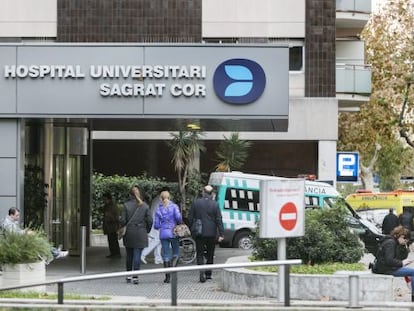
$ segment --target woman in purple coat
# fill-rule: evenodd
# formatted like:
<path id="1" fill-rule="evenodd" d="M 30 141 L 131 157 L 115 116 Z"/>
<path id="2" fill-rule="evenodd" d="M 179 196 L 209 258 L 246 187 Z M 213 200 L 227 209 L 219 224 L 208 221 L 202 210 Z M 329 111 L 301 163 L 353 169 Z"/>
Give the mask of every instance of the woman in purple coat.
<path id="1" fill-rule="evenodd" d="M 159 230 L 160 238 L 162 249 L 162 254 L 164 267 L 173 267 L 177 265 L 179 257 L 179 239 L 174 234 L 174 227 L 178 224 L 182 223 L 182 217 L 178 207 L 175 203 L 170 200 L 170 195 L 168 191 L 162 191 L 160 195 L 160 204 L 155 214 L 154 224 L 154 228 Z M 165 284 L 170 282 L 170 274 L 166 274 L 164 280 Z M 172 250 L 172 256 L 171 253 L 171 248 Z"/>

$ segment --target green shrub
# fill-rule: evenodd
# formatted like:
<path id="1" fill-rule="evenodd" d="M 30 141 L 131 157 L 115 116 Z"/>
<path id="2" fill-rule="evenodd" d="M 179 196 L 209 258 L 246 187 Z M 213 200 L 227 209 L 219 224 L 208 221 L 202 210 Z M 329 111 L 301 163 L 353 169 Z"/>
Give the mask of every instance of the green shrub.
<path id="1" fill-rule="evenodd" d="M 300 259 L 307 264 L 314 264 L 334 262 L 353 263 L 358 262 L 361 258 L 363 254 L 363 248 L 359 240 L 358 236 L 349 229 L 347 221 L 348 215 L 345 210 L 337 207 L 326 209 L 312 209 L 305 210 L 305 236 L 287 239 L 287 258 L 292 259 Z M 253 254 L 256 259 L 271 260 L 277 259 L 277 239 L 259 239 L 258 230 L 254 233 L 253 244 Z"/>
<path id="2" fill-rule="evenodd" d="M 0 239 L 0 264 L 21 264 L 38 262 L 42 260 L 49 261 L 52 259 L 51 246 L 48 241 L 47 238 L 43 232 L 39 230 L 35 230 L 31 231 L 28 231 L 22 234 L 5 231 Z"/>
<path id="3" fill-rule="evenodd" d="M 124 202 L 128 201 L 130 188 L 134 185 L 138 185 L 144 200 L 146 202 L 151 206 L 152 200 L 158 195 L 160 190 L 164 187 L 168 188 L 171 195 L 171 199 L 180 206 L 182 205 L 180 201 L 181 196 L 180 196 L 177 182 L 169 182 L 161 178 L 144 175 L 138 176 L 118 176 L 120 175 L 106 176 L 96 172 L 92 177 L 92 229 L 98 229 L 102 228 L 103 216 L 103 207 L 104 203 L 103 198 L 103 194 L 108 191 L 112 194 L 115 203 L 121 208 L 122 208 Z M 190 173 L 187 186 L 187 205 L 189 206 L 193 200 L 199 196 L 202 186 L 202 176 L 204 176 L 193 169 Z M 183 216 L 186 214 L 184 210 Z"/>

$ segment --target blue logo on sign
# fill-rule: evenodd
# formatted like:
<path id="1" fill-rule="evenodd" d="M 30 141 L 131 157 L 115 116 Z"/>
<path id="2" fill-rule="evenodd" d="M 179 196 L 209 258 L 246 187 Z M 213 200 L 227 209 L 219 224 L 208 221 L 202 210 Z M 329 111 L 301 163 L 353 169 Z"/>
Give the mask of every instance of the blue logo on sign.
<path id="1" fill-rule="evenodd" d="M 213 79 L 214 89 L 218 97 L 225 102 L 239 105 L 248 104 L 258 99 L 263 93 L 266 83 L 266 79 L 264 71 L 260 65 L 252 60 L 244 59 L 231 59 L 222 63 L 216 68 Z"/>

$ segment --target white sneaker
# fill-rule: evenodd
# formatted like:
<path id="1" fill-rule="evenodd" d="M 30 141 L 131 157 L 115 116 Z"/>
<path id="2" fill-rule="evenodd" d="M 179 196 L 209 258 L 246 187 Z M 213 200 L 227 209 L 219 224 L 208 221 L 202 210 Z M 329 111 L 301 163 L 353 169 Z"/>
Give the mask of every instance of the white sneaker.
<path id="1" fill-rule="evenodd" d="M 145 258 L 146 257 L 141 256 L 141 262 L 145 264 L 147 264 L 147 262 Z"/>
<path id="2" fill-rule="evenodd" d="M 56 257 L 56 259 L 64 258 L 67 257 L 67 256 L 69 252 L 67 251 L 60 251 Z"/>

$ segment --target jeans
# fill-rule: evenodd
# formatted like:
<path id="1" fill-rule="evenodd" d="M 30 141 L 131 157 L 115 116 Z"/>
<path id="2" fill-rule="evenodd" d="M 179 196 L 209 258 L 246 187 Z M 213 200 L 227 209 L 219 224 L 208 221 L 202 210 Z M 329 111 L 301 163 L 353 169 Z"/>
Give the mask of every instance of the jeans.
<path id="1" fill-rule="evenodd" d="M 126 269 L 127 271 L 136 270 L 140 270 L 141 255 L 143 248 L 126 248 Z"/>
<path id="2" fill-rule="evenodd" d="M 411 278 L 411 288 L 413 291 L 414 287 L 414 269 L 409 267 L 402 267 L 395 271 L 394 271 L 392 275 L 395 276 L 399 277 L 410 276 Z M 413 296 L 413 293 L 412 294 Z"/>
<path id="3" fill-rule="evenodd" d="M 162 253 L 162 257 L 164 262 L 168 262 L 173 258 L 179 258 L 179 239 L 177 238 L 171 238 L 167 239 L 161 239 Z M 171 254 L 171 248 L 172 250 L 172 257 Z"/>
<path id="4" fill-rule="evenodd" d="M 155 263 L 162 263 L 163 260 L 161 256 L 161 243 L 159 237 L 155 236 L 151 237 L 150 235 L 148 238 L 149 239 L 148 246 L 149 247 L 144 248 L 141 256 L 145 258 L 152 250 L 154 253 L 154 259 Z"/>

